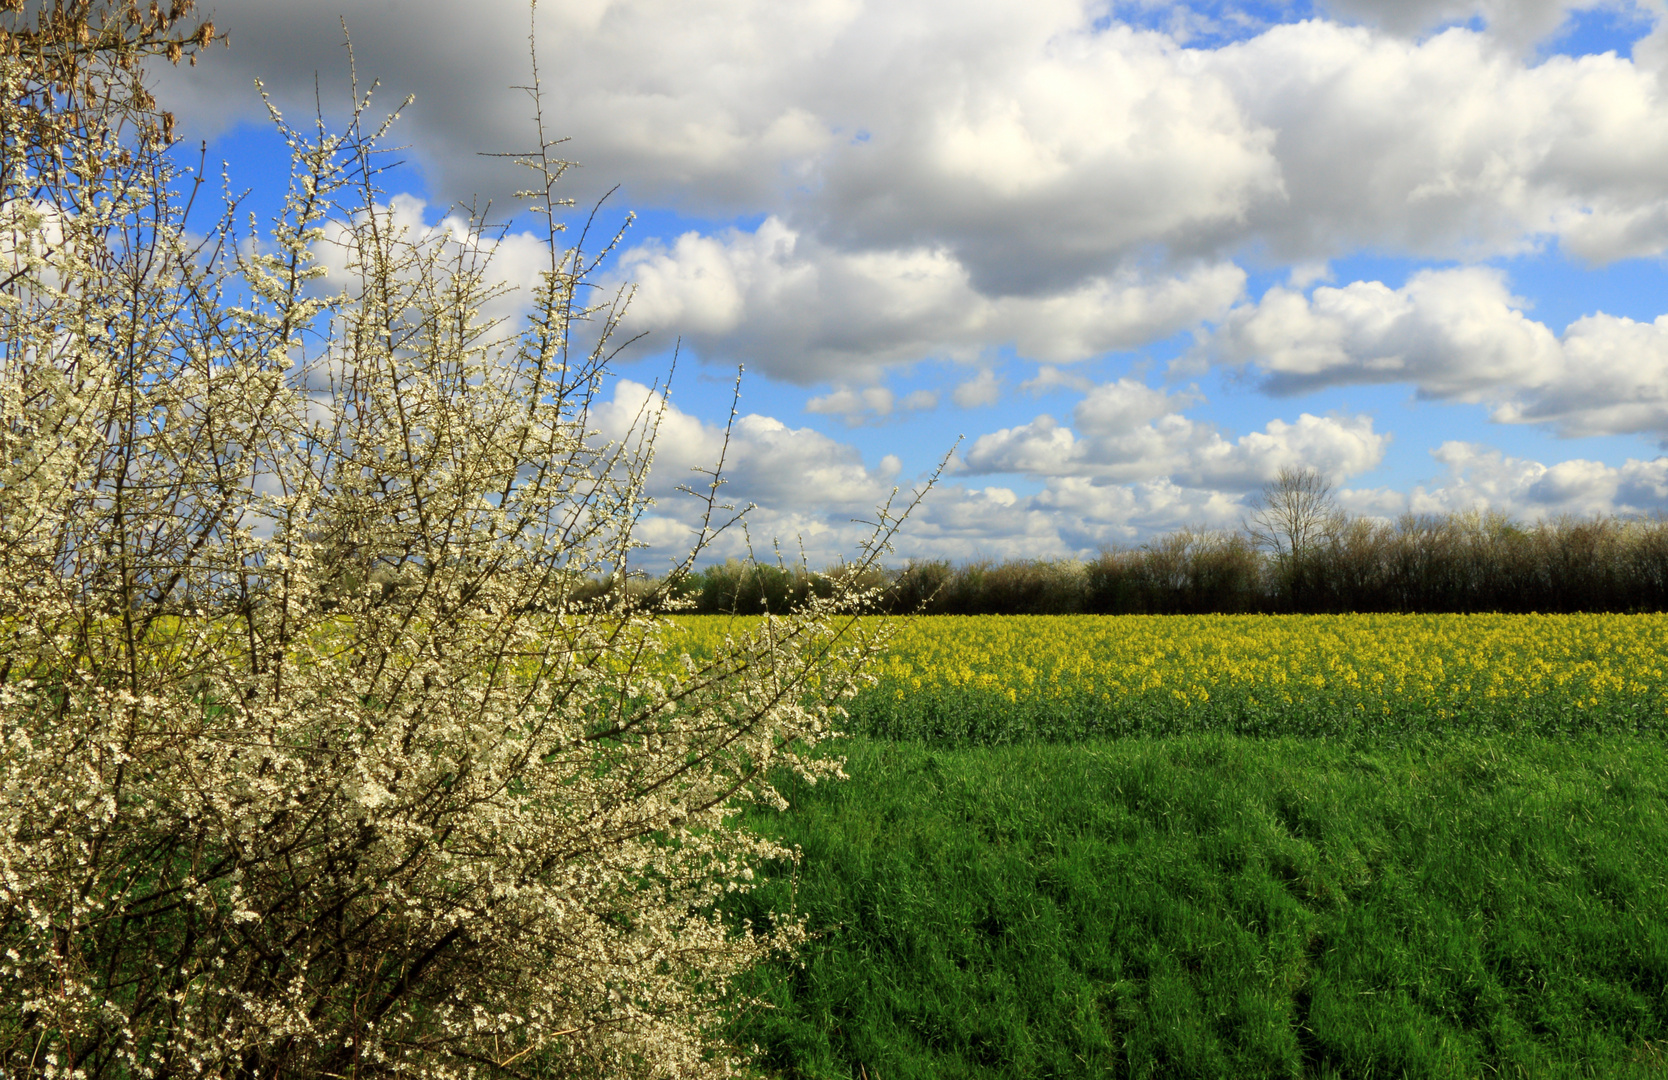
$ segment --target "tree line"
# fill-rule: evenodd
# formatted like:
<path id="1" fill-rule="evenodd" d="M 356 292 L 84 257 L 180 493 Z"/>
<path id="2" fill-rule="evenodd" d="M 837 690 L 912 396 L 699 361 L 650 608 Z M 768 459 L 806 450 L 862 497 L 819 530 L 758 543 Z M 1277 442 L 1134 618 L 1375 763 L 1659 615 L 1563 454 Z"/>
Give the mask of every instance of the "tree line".
<path id="1" fill-rule="evenodd" d="M 1563 517 L 1526 524 L 1499 512 L 1477 510 L 1443 515 L 1408 515 L 1391 522 L 1344 515 L 1327 498 L 1307 510 L 1280 503 L 1298 483 L 1312 483 L 1314 474 L 1293 473 L 1270 485 L 1241 530 L 1180 529 L 1137 547 L 1104 550 L 1091 560 L 921 561 L 867 571 L 878 611 L 889 614 L 1073 614 L 1627 612 L 1668 610 L 1668 518 Z M 791 610 L 842 578 L 838 566 L 818 575 L 806 569 L 733 560 L 656 584 L 644 594 L 677 598 L 673 605 L 693 612 L 754 614 Z"/>

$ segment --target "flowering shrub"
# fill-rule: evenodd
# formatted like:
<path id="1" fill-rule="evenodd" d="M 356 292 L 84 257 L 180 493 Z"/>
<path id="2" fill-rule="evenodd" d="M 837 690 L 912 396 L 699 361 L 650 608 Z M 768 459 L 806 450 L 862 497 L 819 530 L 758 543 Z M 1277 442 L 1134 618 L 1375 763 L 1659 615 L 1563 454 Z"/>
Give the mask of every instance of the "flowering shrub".
<path id="1" fill-rule="evenodd" d="M 842 616 L 863 598 L 839 583 L 795 615 L 748 625 L 696 659 L 669 662 L 665 621 L 626 599 L 584 599 L 581 582 L 627 572 L 657 417 L 646 414 L 627 444 L 601 444 L 586 427 L 627 295 L 591 292 L 597 257 L 563 243 L 550 140 L 528 159 L 550 251 L 525 325 L 499 326 L 478 314 L 494 297 L 490 236 L 402 232 L 376 187 L 375 140 L 362 97 L 346 132 L 305 134 L 273 114 L 295 155 L 285 211 L 259 243 L 236 233 L 233 214 L 192 238 L 180 189 L 199 180 L 172 164 L 169 121 L 142 88 L 145 57 L 191 58 L 215 32 L 182 24 L 191 11 L 95 1 L 3 2 L 0 51 L 0 697 L 0 1073 L 8 1077 L 729 1075 L 745 1055 L 712 1042 L 735 972 L 801 938 L 796 921 L 726 927 L 714 901 L 748 884 L 757 860 L 792 855 L 731 826 L 736 798 L 777 799 L 764 773 L 783 764 L 809 777 L 838 775 L 838 763 L 812 755 L 875 645 L 875 633 Z M 858 565 L 877 557 L 898 518 L 886 513 Z M 719 530 L 716 475 L 696 551 Z"/>

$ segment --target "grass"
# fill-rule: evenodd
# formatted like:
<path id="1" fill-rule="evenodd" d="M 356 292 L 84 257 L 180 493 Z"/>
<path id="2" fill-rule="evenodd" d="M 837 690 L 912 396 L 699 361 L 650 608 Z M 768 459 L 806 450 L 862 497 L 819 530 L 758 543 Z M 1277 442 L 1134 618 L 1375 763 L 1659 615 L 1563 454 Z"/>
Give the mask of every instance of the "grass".
<path id="1" fill-rule="evenodd" d="M 737 1019 L 733 1037 L 761 1048 L 760 1065 L 784 1077 L 1324 1077 L 1668 1077 L 1668 744 L 1618 734 L 1453 736 L 1384 743 L 1198 734 L 1164 738 L 944 748 L 864 739 L 847 740 L 849 783 L 787 786 L 790 811 L 749 810 L 747 824 L 804 849 L 797 878 L 784 869 L 734 908 L 739 917 L 793 905 L 821 936 L 793 963 L 759 970 L 752 988 L 776 1007 Z"/>

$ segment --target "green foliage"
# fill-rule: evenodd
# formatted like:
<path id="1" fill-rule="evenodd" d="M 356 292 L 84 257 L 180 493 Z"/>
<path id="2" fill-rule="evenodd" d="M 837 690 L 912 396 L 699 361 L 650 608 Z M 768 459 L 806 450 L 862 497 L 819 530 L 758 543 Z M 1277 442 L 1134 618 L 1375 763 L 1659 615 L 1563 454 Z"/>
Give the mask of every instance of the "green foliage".
<path id="1" fill-rule="evenodd" d="M 804 851 L 804 861 L 731 909 L 755 918 L 792 900 L 819 937 L 793 962 L 760 969 L 756 987 L 777 1009 L 735 1021 L 735 1038 L 764 1047 L 764 1064 L 784 1077 L 1287 1077 L 1660 1076 L 1668 1062 L 1668 749 L 1661 741 L 1591 735 L 1559 741 L 1507 736 L 1402 743 L 1255 740 L 1215 735 L 1170 739 L 944 750 L 856 739 L 846 745 L 848 784 L 790 787 L 790 811 L 751 810 L 748 824 Z"/>

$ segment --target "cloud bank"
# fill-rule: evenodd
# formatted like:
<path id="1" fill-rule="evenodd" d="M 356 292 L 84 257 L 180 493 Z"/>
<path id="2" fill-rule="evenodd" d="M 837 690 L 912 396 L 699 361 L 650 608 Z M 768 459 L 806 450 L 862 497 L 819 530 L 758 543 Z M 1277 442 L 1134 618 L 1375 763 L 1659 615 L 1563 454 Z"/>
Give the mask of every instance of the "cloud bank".
<path id="1" fill-rule="evenodd" d="M 728 493 L 759 505 L 754 535 L 803 539 L 815 559 L 848 551 L 873 507 L 910 476 L 871 434 L 939 420 L 978 424 L 952 481 L 927 500 L 904 551 L 958 558 L 1079 554 L 1186 524 L 1237 525 L 1248 495 L 1286 466 L 1321 467 L 1361 511 L 1390 514 L 1488 505 L 1522 515 L 1663 511 L 1665 459 L 1584 448 L 1508 455 L 1471 430 L 1410 452 L 1382 417 L 1292 399 L 1354 386 L 1399 385 L 1458 414 L 1569 438 L 1630 438 L 1668 445 L 1668 318 L 1636 320 L 1596 310 L 1558 329 L 1537 320 L 1498 261 L 1535 254 L 1567 260 L 1569 272 L 1668 255 L 1668 25 L 1654 6 L 1616 0 L 1316 0 L 1313 18 L 1271 23 L 1233 5 L 1071 0 L 546 0 L 537 10 L 545 119 L 577 161 L 569 191 L 583 202 L 621 182 L 624 204 L 680 213 L 676 229 L 629 235 L 604 284 L 636 287 L 628 325 L 652 351 L 678 338 L 704 362 L 745 365 L 803 396 L 801 417 L 741 416 L 731 433 Z M 162 96 L 198 135 L 262 116 L 251 83 L 258 75 L 290 114 L 347 96 L 338 11 L 345 6 L 361 84 L 381 77 L 388 103 L 417 94 L 398 134 L 430 182 L 430 204 L 394 191 L 389 212 L 415 234 L 491 250 L 500 281 L 524 286 L 542 269 L 542 249 L 527 232 L 482 241 L 435 207 L 477 192 L 503 202 L 523 177 L 488 153 L 529 147 L 528 8 L 519 0 L 473 4 L 222 0 L 214 14 L 235 45 L 191 70 L 164 70 Z M 717 456 L 723 428 L 668 405 L 645 535 L 659 550 L 687 538 L 692 519 L 674 489 Z M 1203 380 L 1222 371 L 1250 373 L 1267 396 L 1229 424 L 1200 419 L 1201 393 L 1152 383 L 1127 355 L 1176 350 L 1176 340 L 1198 342 L 1169 373 Z M 1601 11 L 1637 26 L 1632 50 L 1568 57 L 1547 52 L 1572 21 Z M 1364 252 L 1413 265 L 1405 280 L 1325 283 L 1325 266 Z M 662 400 L 628 379 L 598 414 L 606 434 Z M 940 372 L 941 385 L 898 388 L 902 371 Z M 506 294 L 486 314 L 513 319 L 526 297 Z M 1394 465 L 1401 487 L 1379 486 Z"/>
<path id="2" fill-rule="evenodd" d="M 1216 47 L 1193 47 L 1166 33 L 1102 19 L 1102 6 L 1067 0 L 908 1 L 842 0 L 786 5 L 760 0 L 569 0 L 538 8 L 547 120 L 571 139 L 581 197 L 622 181 L 629 197 L 719 216 L 764 213 L 764 225 L 639 243 L 629 266 L 644 284 L 643 324 L 692 333 L 715 359 L 762 358 L 775 376 L 808 383 L 928 355 L 960 356 L 1002 343 L 1051 364 L 1150 341 L 1215 311 L 1233 287 L 1233 258 L 1252 249 L 1282 261 L 1324 260 L 1364 248 L 1424 257 L 1475 259 L 1553 242 L 1595 264 L 1668 250 L 1668 110 L 1648 38 L 1638 59 L 1611 54 L 1537 59 L 1518 46 L 1554 31 L 1571 5 L 1548 2 L 1335 0 L 1326 10 L 1358 24 L 1315 19 L 1273 26 Z M 419 97 L 403 128 L 444 198 L 509 194 L 516 172 L 477 155 L 528 146 L 527 56 L 528 10 L 517 0 L 483 0 L 463 19 L 454 5 L 418 1 L 391 7 L 347 4 L 359 75 Z M 165 70 L 165 92 L 199 131 L 257 115 L 250 82 L 258 74 L 290 109 L 311 107 L 316 75 L 340 84 L 345 66 L 334 2 L 226 0 L 216 10 L 235 46 L 191 70 Z M 1418 30 L 1476 17 L 1486 29 Z"/>

